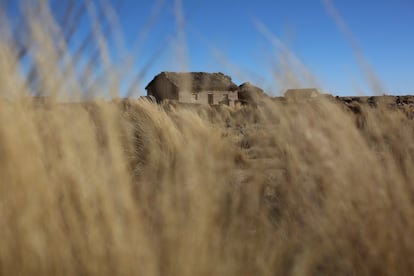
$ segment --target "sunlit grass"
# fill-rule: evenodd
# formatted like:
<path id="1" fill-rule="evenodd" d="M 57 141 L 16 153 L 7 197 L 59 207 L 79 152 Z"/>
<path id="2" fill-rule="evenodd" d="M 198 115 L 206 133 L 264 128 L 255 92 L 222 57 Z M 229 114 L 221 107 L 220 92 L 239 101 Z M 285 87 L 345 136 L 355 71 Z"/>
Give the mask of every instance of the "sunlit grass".
<path id="1" fill-rule="evenodd" d="M 114 101 L 95 100 L 83 103 L 64 103 L 53 91 L 68 97 L 74 94 L 77 101 L 85 91 L 75 74 L 63 74 L 58 46 L 51 41 L 44 21 L 31 16 L 30 45 L 36 45 L 33 67 L 38 74 L 42 94 L 50 96 L 45 99 L 31 98 L 34 86 L 28 85 L 28 76 L 20 70 L 21 61 L 16 53 L 16 41 L 8 38 L 0 41 L 0 275 L 344 275 L 410 275 L 414 270 L 413 256 L 414 250 L 414 198 L 413 121 L 403 112 L 380 103 L 376 109 L 364 105 L 358 106 L 359 114 L 353 114 L 335 101 L 320 97 L 310 102 L 288 103 L 267 98 L 256 107 L 215 108 L 172 105 L 158 105 L 144 100 Z M 109 91 L 115 95 L 117 91 L 114 85 Z M 72 66 L 69 57 L 66 69 Z M 98 85 L 93 93 L 99 95 Z"/>

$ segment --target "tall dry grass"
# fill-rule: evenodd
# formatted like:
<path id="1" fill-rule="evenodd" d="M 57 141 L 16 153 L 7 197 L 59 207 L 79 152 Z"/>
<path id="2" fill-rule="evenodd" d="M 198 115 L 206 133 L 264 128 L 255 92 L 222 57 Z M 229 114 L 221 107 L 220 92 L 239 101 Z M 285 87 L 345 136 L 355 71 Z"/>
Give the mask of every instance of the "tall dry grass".
<path id="1" fill-rule="evenodd" d="M 27 76 L 22 72 L 14 41 L 10 36 L 0 41 L 0 234 L 0 275 L 411 275 L 414 271 L 414 202 L 413 121 L 398 110 L 380 106 L 376 109 L 361 107 L 358 117 L 346 111 L 338 104 L 325 99 L 300 103 L 284 103 L 267 100 L 257 108 L 194 108 L 175 106 L 159 106 L 149 102 L 132 100 L 124 102 L 96 100 L 84 103 L 64 103 L 57 101 L 58 95 L 81 95 L 83 90 L 75 75 L 63 74 L 60 53 L 65 47 L 50 40 L 46 21 L 31 16 L 30 44 L 37 46 L 31 52 L 41 91 L 51 97 L 31 99 L 33 86 L 27 85 Z M 70 53 L 67 49 L 65 62 L 70 69 Z"/>

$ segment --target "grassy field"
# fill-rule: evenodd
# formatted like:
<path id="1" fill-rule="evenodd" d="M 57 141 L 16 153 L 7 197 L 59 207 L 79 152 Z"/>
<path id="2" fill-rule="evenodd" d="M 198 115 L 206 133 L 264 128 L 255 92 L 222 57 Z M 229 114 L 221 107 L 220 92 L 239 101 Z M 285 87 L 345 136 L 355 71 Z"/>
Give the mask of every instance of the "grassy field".
<path id="1" fill-rule="evenodd" d="M 45 22 L 31 18 L 31 44 L 36 48 L 31 54 L 39 85 L 46 98 L 31 98 L 33 86 L 27 85 L 28 76 L 20 69 L 21 62 L 13 39 L 0 39 L 0 275 L 411 275 L 414 271 L 414 146 L 413 141 L 414 125 L 409 108 L 391 108 L 379 102 L 376 107 L 355 103 L 351 106 L 324 98 L 318 98 L 310 102 L 288 103 L 266 99 L 257 107 L 216 108 L 158 105 L 142 100 L 118 101 L 92 100 L 87 103 L 63 104 L 59 97 L 67 90 L 74 95 L 83 94 L 82 84 L 63 72 L 62 65 L 70 56 L 61 56 L 61 45 L 52 43 Z M 108 94 L 118 94 L 110 88 Z"/>

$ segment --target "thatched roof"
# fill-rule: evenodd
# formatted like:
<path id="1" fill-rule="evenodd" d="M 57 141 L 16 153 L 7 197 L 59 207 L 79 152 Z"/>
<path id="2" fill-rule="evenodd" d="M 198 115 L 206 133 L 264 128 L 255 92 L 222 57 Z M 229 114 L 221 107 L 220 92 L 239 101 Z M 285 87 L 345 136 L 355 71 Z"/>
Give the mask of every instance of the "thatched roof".
<path id="1" fill-rule="evenodd" d="M 319 95 L 320 94 L 318 90 L 315 88 L 301 88 L 299 89 L 288 89 L 284 94 L 285 97 L 305 97 L 303 98 L 315 97 Z"/>
<path id="2" fill-rule="evenodd" d="M 267 96 L 265 92 L 261 88 L 254 85 L 249 82 L 245 82 L 239 86 L 239 92 L 238 94 L 239 100 L 252 103 L 257 103 L 265 97 Z"/>
<path id="3" fill-rule="evenodd" d="M 263 97 L 267 96 L 263 90 L 263 89 L 260 88 L 248 82 L 245 82 L 239 86 L 239 93 L 238 95 L 239 99 L 243 100 L 252 101 L 257 100 Z"/>
<path id="4" fill-rule="evenodd" d="M 221 73 L 191 72 L 161 72 L 147 85 L 145 89 L 146 89 L 155 81 L 160 78 L 165 78 L 178 88 L 181 89 L 188 89 L 195 92 L 202 91 L 238 91 L 238 86 L 232 82 L 230 77 Z"/>

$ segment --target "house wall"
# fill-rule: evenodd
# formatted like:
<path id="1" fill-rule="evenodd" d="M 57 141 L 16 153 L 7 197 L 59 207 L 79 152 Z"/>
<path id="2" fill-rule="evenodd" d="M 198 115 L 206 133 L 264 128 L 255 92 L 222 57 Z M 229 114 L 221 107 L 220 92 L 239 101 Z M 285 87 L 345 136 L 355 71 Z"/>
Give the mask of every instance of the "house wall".
<path id="1" fill-rule="evenodd" d="M 205 104 L 209 104 L 209 94 L 212 94 L 213 100 L 213 105 L 217 105 L 225 102 L 226 96 L 227 95 L 228 100 L 228 104 L 233 107 L 235 103 L 238 99 L 238 95 L 237 91 L 201 91 L 197 93 L 193 93 L 184 91 L 180 91 L 179 94 L 179 102 L 190 103 Z"/>
<path id="2" fill-rule="evenodd" d="M 186 103 L 190 103 L 194 102 L 192 100 L 192 95 L 193 93 L 187 90 L 179 90 L 178 94 L 178 98 L 179 102 Z"/>
<path id="3" fill-rule="evenodd" d="M 154 80 L 152 84 L 147 88 L 147 95 L 149 96 L 153 96 L 156 98 L 157 102 L 161 102 L 161 101 L 166 99 L 173 100 L 178 100 L 178 92 L 176 88 L 173 84 L 167 80 L 163 78 L 159 78 L 159 79 Z"/>

